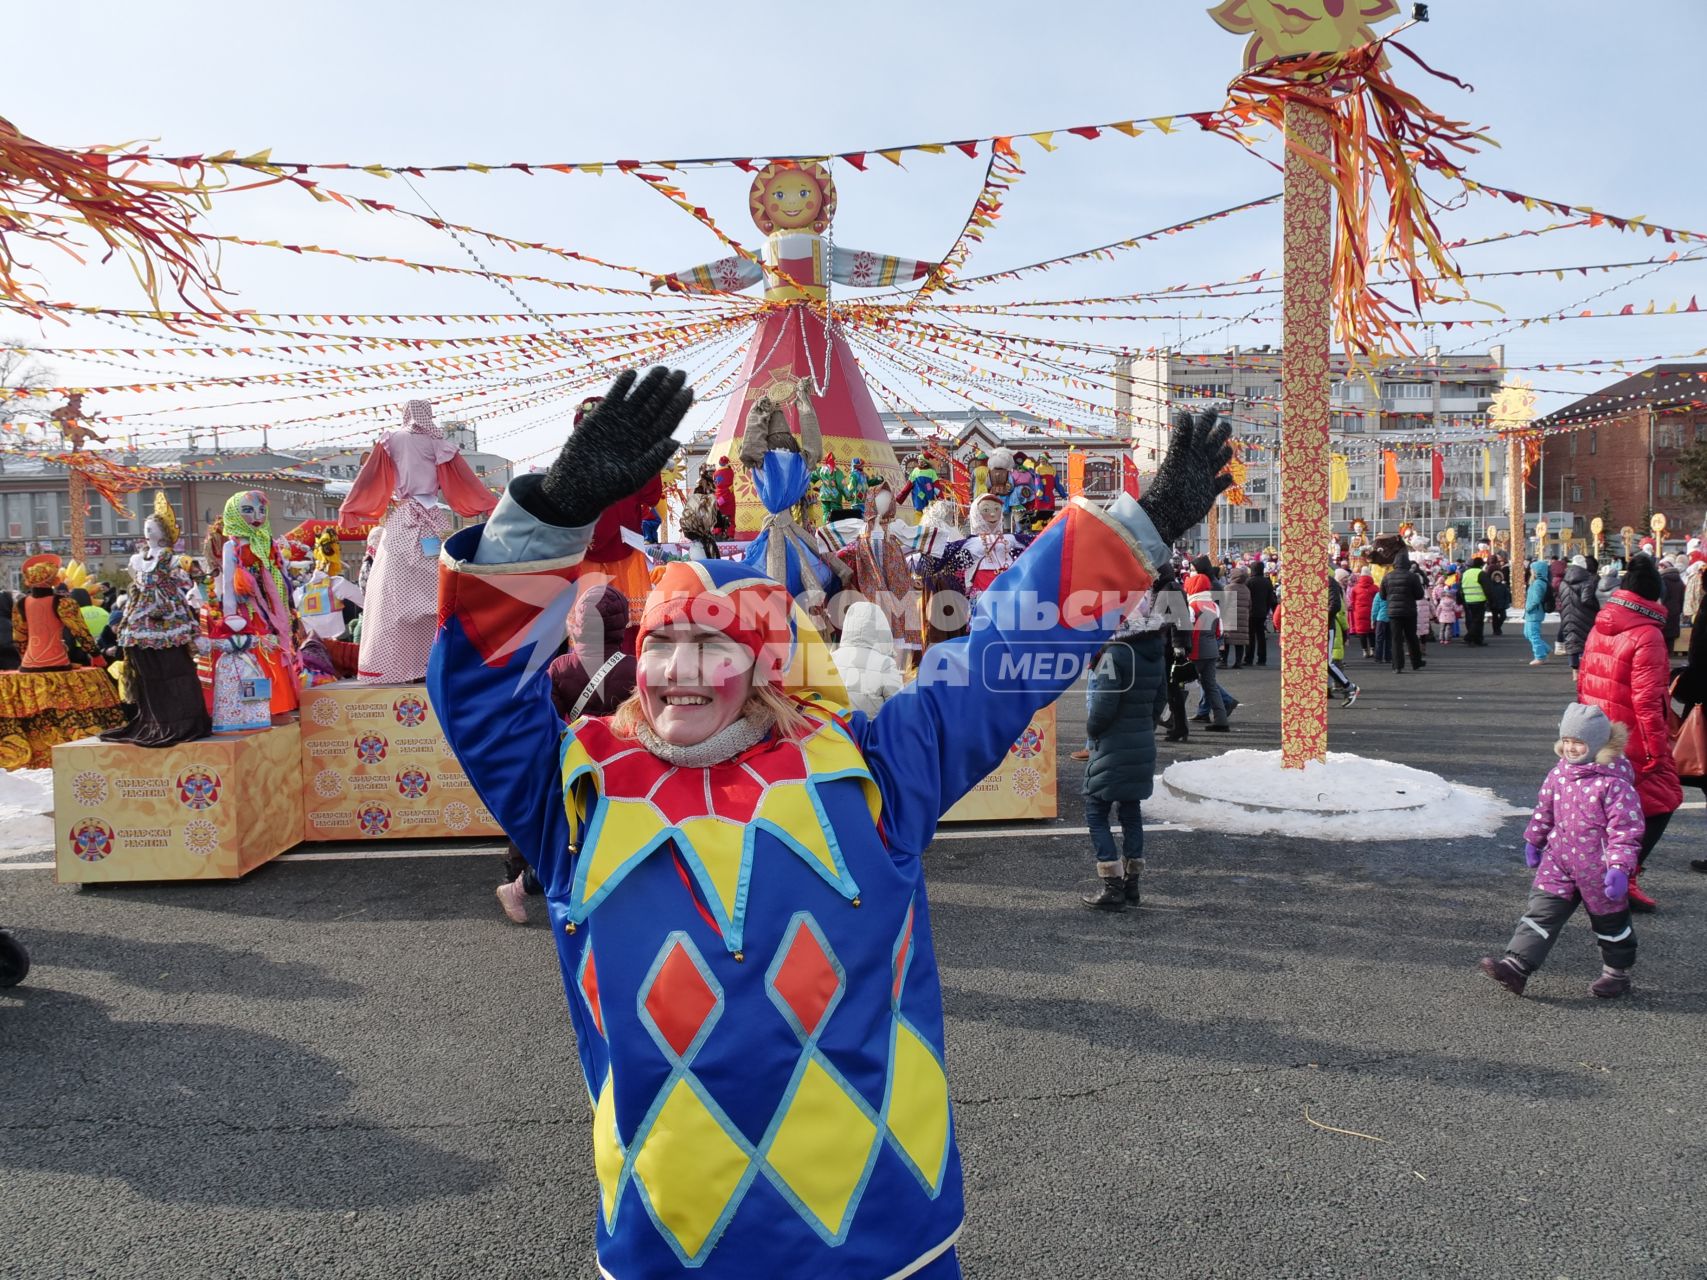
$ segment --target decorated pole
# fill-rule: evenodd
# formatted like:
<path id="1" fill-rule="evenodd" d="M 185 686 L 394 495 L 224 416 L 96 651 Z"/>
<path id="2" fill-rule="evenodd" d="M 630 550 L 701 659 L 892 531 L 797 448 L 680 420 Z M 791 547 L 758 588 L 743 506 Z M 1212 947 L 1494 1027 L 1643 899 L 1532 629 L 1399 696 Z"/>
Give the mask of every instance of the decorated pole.
<path id="1" fill-rule="evenodd" d="M 1330 287 L 1333 200 L 1331 188 L 1300 148 L 1321 156 L 1331 150 L 1329 121 L 1323 108 L 1295 99 L 1285 107 L 1285 130 L 1290 142 L 1285 158 L 1284 179 L 1282 413 L 1280 464 L 1282 490 L 1289 500 L 1281 510 L 1281 553 L 1289 597 L 1302 601 L 1327 601 L 1331 568 L 1326 555 L 1330 540 L 1329 352 L 1331 340 Z M 1288 769 L 1327 759 L 1327 708 L 1321 695 L 1323 660 L 1329 646 L 1326 603 L 1320 607 L 1288 608 L 1283 614 L 1281 691 L 1282 763 Z"/>
<path id="2" fill-rule="evenodd" d="M 1529 441 L 1540 439 L 1527 429 L 1535 415 L 1535 394 L 1530 382 L 1515 378 L 1506 380 L 1494 395 L 1489 411 L 1490 423 L 1505 434 L 1508 449 L 1506 506 L 1513 558 L 1522 554 L 1525 541 L 1523 531 L 1526 526 L 1526 483 L 1530 460 Z"/>
<path id="3" fill-rule="evenodd" d="M 1289 599 L 1322 602 L 1320 607 L 1287 608 L 1282 616 L 1282 764 L 1289 769 L 1327 760 L 1327 719 L 1321 692 L 1321 667 L 1329 645 L 1328 620 L 1331 472 L 1329 389 L 1334 254 L 1333 185 L 1318 166 L 1335 151 L 1328 90 L 1306 72 L 1292 80 L 1299 92 L 1270 92 L 1268 104 L 1284 99 L 1279 122 L 1286 138 L 1283 191 L 1283 336 L 1279 485 L 1286 502 L 1279 505 L 1281 558 Z M 1333 53 L 1350 49 L 1374 37 L 1359 12 L 1330 0 L 1303 0 L 1292 12 L 1303 20 L 1282 25 L 1272 6 L 1228 0 L 1210 10 L 1210 17 L 1226 30 L 1249 36 L 1244 53 L 1247 72 L 1277 58 Z M 1398 11 L 1383 0 L 1368 16 L 1385 18 Z"/>
<path id="4" fill-rule="evenodd" d="M 1320 674 L 1327 651 L 1332 457 L 1329 446 L 1330 344 L 1338 333 L 1351 357 L 1378 360 L 1395 345 L 1410 346 L 1392 302 L 1369 282 L 1372 264 L 1406 276 L 1415 307 L 1457 296 L 1464 282 L 1435 225 L 1418 180 L 1420 170 L 1456 175 L 1449 148 L 1472 153 L 1486 136 L 1430 110 L 1390 79 L 1384 44 L 1372 25 L 1400 16 L 1398 0 L 1294 0 L 1283 6 L 1268 0 L 1224 0 L 1208 12 L 1223 29 L 1247 36 L 1243 73 L 1229 85 L 1227 105 L 1211 125 L 1250 144 L 1240 130 L 1259 121 L 1280 128 L 1286 139 L 1284 178 L 1282 417 L 1280 450 L 1281 548 L 1288 600 L 1282 628 L 1282 764 L 1292 769 L 1327 760 L 1327 727 Z M 1377 189 L 1388 201 L 1380 241 L 1371 239 Z M 1418 6 L 1412 22 L 1426 20 L 1426 6 Z"/>

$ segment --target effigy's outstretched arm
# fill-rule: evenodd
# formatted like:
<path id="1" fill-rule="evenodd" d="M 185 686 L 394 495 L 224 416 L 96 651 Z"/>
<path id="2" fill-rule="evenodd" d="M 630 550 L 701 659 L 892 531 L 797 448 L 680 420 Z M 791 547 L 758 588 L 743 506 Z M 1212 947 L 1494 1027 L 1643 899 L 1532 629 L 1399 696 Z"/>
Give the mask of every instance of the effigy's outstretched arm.
<path id="1" fill-rule="evenodd" d="M 654 282 L 654 289 L 661 286 L 677 292 L 737 292 L 761 281 L 763 277 L 762 267 L 756 261 L 740 256 L 732 256 L 662 276 Z"/>
<path id="2" fill-rule="evenodd" d="M 924 279 L 937 264 L 836 245 L 832 249 L 831 278 L 838 283 L 867 287 L 901 285 Z"/>

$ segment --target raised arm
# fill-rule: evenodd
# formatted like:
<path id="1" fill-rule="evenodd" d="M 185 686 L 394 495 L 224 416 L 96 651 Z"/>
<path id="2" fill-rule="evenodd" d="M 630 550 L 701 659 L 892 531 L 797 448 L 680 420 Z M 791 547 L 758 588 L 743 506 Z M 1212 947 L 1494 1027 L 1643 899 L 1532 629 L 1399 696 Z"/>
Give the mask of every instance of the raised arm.
<path id="1" fill-rule="evenodd" d="M 1152 581 L 1152 567 L 1165 558 L 1169 544 L 1202 516 L 1231 478 L 1220 473 L 1230 458 L 1229 426 L 1210 413 L 1180 416 L 1167 456 L 1143 502 L 1123 494 L 1107 511 L 1077 497 L 1014 565 L 995 580 L 974 605 L 969 636 L 935 645 L 925 655 L 918 678 L 870 720 L 855 716 L 853 728 L 884 797 L 885 826 L 897 853 L 918 853 L 927 845 L 942 814 L 998 764 L 1034 714 L 1066 691 Z"/>
<path id="2" fill-rule="evenodd" d="M 547 664 L 560 642 L 586 547 L 600 511 L 658 474 L 677 447 L 669 436 L 692 403 L 683 375 L 654 368 L 637 388 L 632 370 L 621 375 L 599 406 L 583 418 L 548 471 L 516 478 L 488 522 L 459 532 L 448 541 L 441 556 L 439 632 L 428 668 L 428 684 L 450 745 L 485 805 L 548 885 L 567 855 L 570 832 L 558 774 L 558 750 L 564 729 L 550 701 Z"/>

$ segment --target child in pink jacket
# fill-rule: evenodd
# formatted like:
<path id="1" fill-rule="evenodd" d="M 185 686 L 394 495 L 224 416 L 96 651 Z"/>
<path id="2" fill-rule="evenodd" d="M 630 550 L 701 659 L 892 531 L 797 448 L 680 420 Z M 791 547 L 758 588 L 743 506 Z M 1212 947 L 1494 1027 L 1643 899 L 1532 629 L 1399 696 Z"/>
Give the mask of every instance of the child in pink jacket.
<path id="1" fill-rule="evenodd" d="M 1573 702 L 1564 713 L 1555 750 L 1560 759 L 1543 784 L 1532 819 L 1524 833 L 1526 862 L 1537 871 L 1525 911 L 1503 957 L 1483 957 L 1481 971 L 1513 993 L 1521 995 L 1528 979 L 1545 960 L 1563 926 L 1580 903 L 1585 906 L 1603 957 L 1602 975 L 1589 987 L 1593 996 L 1609 998 L 1628 994 L 1636 951 L 1628 897 L 1629 879 L 1636 872 L 1644 822 L 1631 767 L 1623 752 L 1627 731 L 1597 707 Z"/>
<path id="2" fill-rule="evenodd" d="M 1433 609 L 1435 621 L 1439 628 L 1439 640 L 1444 645 L 1450 643 L 1459 614 L 1459 606 L 1451 585 L 1443 577 L 1436 584 L 1433 590 Z"/>

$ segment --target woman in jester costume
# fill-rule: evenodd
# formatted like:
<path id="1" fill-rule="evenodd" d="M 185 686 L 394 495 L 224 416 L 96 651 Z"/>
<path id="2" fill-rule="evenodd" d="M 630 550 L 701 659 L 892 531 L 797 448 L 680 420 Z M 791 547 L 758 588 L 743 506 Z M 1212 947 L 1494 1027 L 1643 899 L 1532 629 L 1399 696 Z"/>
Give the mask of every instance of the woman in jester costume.
<path id="1" fill-rule="evenodd" d="M 598 1265 L 610 1280 L 686 1275 L 866 1280 L 955 1277 L 964 1201 L 943 1057 L 943 1013 L 921 862 L 941 814 L 995 766 L 1037 710 L 1063 693 L 1063 676 L 1107 641 L 1174 540 L 1205 513 L 1225 480 L 1228 429 L 1211 414 L 1179 422 L 1169 454 L 1141 504 L 1125 495 L 1106 511 L 1078 499 L 978 601 L 969 636 L 933 647 L 917 679 L 873 716 L 846 712 L 788 680 L 804 644 L 786 590 L 742 563 L 677 561 L 664 567 L 642 613 L 636 695 L 613 715 L 562 722 L 552 708 L 546 671 L 599 513 L 664 468 L 692 398 L 682 373 L 655 369 L 639 380 L 629 371 L 577 426 L 548 471 L 516 478 L 488 522 L 453 535 L 441 556 L 440 629 L 427 678 L 449 740 L 480 795 L 536 870 L 546 895 L 593 1119 Z M 1032 666 L 1000 660 L 1028 650 L 1051 657 Z"/>

